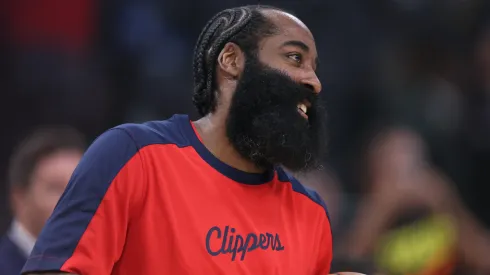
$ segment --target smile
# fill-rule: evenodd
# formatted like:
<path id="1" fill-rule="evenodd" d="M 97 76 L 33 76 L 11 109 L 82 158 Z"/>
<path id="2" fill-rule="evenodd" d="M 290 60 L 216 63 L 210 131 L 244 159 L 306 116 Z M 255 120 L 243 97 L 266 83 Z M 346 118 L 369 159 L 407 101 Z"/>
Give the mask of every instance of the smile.
<path id="1" fill-rule="evenodd" d="M 304 101 L 300 103 L 297 106 L 298 111 L 303 118 L 308 119 L 308 114 L 307 116 L 308 108 L 312 106 L 311 105 L 308 101 Z"/>

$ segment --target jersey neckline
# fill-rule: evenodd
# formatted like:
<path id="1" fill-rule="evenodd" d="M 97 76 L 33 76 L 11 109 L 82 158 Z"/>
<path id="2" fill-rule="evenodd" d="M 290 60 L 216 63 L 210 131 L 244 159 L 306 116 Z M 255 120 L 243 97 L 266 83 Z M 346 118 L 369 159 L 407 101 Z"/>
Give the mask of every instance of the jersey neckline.
<path id="1" fill-rule="evenodd" d="M 270 182 L 274 177 L 275 171 L 272 169 L 262 173 L 249 173 L 235 168 L 221 161 L 209 151 L 201 141 L 196 132 L 191 121 L 187 115 L 175 115 L 174 117 L 182 127 L 183 133 L 190 143 L 190 144 L 196 151 L 204 161 L 205 161 L 216 170 L 227 177 L 236 182 L 244 184 L 257 185 Z"/>

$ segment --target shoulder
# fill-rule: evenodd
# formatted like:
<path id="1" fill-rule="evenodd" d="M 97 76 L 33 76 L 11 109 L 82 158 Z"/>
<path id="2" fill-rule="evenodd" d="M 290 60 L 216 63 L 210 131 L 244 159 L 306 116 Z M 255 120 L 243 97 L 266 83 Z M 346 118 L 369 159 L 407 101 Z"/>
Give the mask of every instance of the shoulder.
<path id="1" fill-rule="evenodd" d="M 0 259 L 3 259 L 5 261 L 0 261 L 0 274 L 18 274 L 22 268 L 23 265 L 26 259 L 22 254 L 20 250 L 10 239 L 8 235 L 4 235 L 4 236 L 0 238 Z"/>
<path id="2" fill-rule="evenodd" d="M 186 146 L 188 142 L 181 128 L 187 116 L 174 116 L 170 119 L 161 121 L 152 121 L 139 124 L 133 123 L 120 125 L 106 131 L 102 134 L 90 145 L 73 174 L 72 181 L 85 179 L 88 174 L 92 181 L 97 182 L 111 182 L 121 172 L 124 166 L 134 172 L 142 170 L 142 159 L 139 154 L 142 149 L 154 145 L 174 144 L 178 146 Z M 190 123 L 187 118 L 188 127 L 191 127 Z"/>
<path id="3" fill-rule="evenodd" d="M 182 147 L 188 146 L 190 143 L 184 132 L 184 123 L 190 123 L 187 116 L 180 115 L 176 115 L 167 120 L 151 121 L 143 123 L 130 123 L 119 125 L 105 132 L 101 137 L 105 135 L 113 138 L 112 142 L 117 142 L 117 140 L 124 142 L 130 142 L 134 144 L 138 150 L 147 146 L 161 144 L 161 145 L 172 144 Z"/>
<path id="4" fill-rule="evenodd" d="M 74 172 L 72 177 L 73 181 L 86 179 L 87 174 L 93 182 L 111 182 L 125 167 L 131 171 L 133 175 L 138 171 L 143 171 L 143 159 L 140 153 L 143 149 L 147 150 L 152 145 L 166 145 L 171 144 L 183 147 L 190 144 L 188 131 L 193 131 L 188 116 L 176 115 L 167 120 L 157 121 L 151 121 L 139 124 L 135 123 L 121 124 L 106 131 L 102 134 L 89 146 Z M 184 127 L 190 128 L 192 130 L 184 129 Z"/>
<path id="5" fill-rule="evenodd" d="M 282 182 L 287 182 L 291 183 L 292 189 L 293 191 L 305 196 L 310 200 L 315 203 L 319 206 L 322 207 L 328 219 L 330 219 L 327 207 L 324 201 L 318 193 L 317 191 L 311 188 L 304 185 L 297 179 L 293 176 L 285 171 L 281 168 L 277 168 L 278 180 Z"/>
<path id="6" fill-rule="evenodd" d="M 5 256 L 6 255 L 12 253 L 12 251 L 19 250 L 9 237 L 7 233 L 0 238 L 0 254 Z"/>

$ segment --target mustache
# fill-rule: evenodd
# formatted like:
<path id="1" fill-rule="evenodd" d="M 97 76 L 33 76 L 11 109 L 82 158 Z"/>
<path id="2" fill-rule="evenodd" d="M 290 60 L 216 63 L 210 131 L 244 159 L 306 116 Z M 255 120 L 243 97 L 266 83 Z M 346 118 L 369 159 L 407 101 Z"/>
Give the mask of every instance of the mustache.
<path id="1" fill-rule="evenodd" d="M 265 82 L 260 81 L 261 89 L 251 89 L 246 92 L 257 95 L 254 99 L 258 100 L 262 100 L 266 97 L 272 103 L 280 104 L 281 103 L 294 106 L 305 101 L 311 104 L 310 108 L 315 108 L 318 106 L 319 96 L 310 85 L 296 82 L 287 72 L 262 64 L 253 64 L 246 66 L 245 74 L 254 74 L 259 67 L 262 72 L 261 78 L 266 78 L 269 80 Z M 256 94 L 264 90 L 269 94 L 265 95 Z M 255 79 L 249 79 L 249 81 L 253 81 Z"/>

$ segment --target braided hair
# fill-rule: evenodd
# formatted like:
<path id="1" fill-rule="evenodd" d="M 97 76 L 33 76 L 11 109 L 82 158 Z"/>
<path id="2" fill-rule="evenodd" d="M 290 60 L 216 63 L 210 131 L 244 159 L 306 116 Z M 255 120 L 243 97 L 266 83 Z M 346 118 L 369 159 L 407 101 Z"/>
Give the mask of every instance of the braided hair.
<path id="1" fill-rule="evenodd" d="M 200 115 L 204 116 L 211 112 L 215 111 L 217 102 L 215 75 L 217 60 L 219 54 L 226 43 L 232 42 L 238 45 L 244 52 L 247 58 L 257 54 L 259 41 L 263 38 L 275 34 L 277 29 L 275 25 L 266 18 L 260 11 L 263 10 L 281 10 L 281 9 L 269 6 L 257 6 L 240 7 L 224 10 L 215 15 L 206 25 L 199 36 L 197 42 L 194 52 L 193 65 L 194 89 L 193 98 L 193 102 Z"/>

